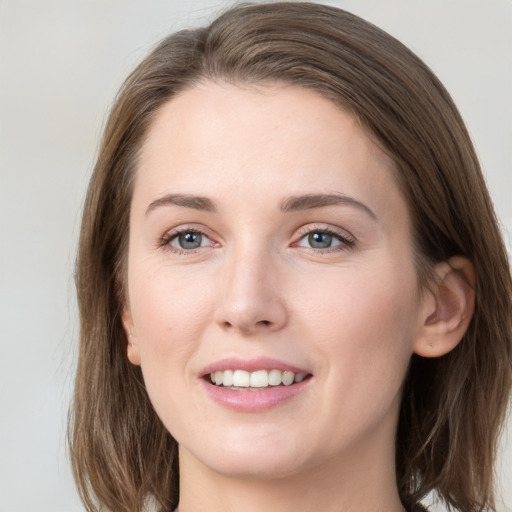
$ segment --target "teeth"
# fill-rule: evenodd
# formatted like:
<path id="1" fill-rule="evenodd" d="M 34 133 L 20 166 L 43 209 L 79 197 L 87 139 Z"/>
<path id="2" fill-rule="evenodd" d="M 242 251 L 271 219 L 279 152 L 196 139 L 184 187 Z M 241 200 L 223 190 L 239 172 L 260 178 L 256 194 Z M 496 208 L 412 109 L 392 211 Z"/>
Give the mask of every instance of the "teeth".
<path id="1" fill-rule="evenodd" d="M 249 372 L 242 370 L 235 370 L 233 374 L 232 385 L 235 387 L 249 387 L 250 383 L 250 376 Z"/>
<path id="2" fill-rule="evenodd" d="M 243 370 L 233 370 L 217 371 L 210 374 L 210 378 L 211 382 L 218 386 L 230 387 L 253 388 L 265 388 L 269 386 L 276 386 L 283 385 L 288 386 L 294 383 L 298 383 L 303 381 L 307 375 L 306 373 L 296 373 L 289 371 L 282 371 L 275 369 L 270 370 L 260 370 L 252 372 L 248 372 Z"/>
<path id="3" fill-rule="evenodd" d="M 281 384 L 282 382 L 282 372 L 276 369 L 271 369 L 268 375 L 268 384 L 272 386 L 277 386 Z"/>
<path id="4" fill-rule="evenodd" d="M 258 371 L 252 372 L 250 375 L 250 387 L 259 387 L 257 388 L 267 387 L 269 383 L 268 382 L 268 372 L 265 370 L 260 370 Z"/>
<path id="5" fill-rule="evenodd" d="M 227 370 L 223 372 L 223 380 L 222 382 L 223 386 L 232 386 L 233 384 L 233 373 L 235 373 L 231 370 Z"/>
<path id="6" fill-rule="evenodd" d="M 282 377 L 282 383 L 287 386 L 291 385 L 294 381 L 294 377 L 295 377 L 294 373 L 289 371 L 284 371 Z"/>

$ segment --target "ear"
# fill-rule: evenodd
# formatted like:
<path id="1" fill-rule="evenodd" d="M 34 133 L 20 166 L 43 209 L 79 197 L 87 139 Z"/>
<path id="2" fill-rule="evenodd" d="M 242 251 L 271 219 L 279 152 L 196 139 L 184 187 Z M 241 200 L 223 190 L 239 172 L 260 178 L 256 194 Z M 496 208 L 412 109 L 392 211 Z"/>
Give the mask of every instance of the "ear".
<path id="1" fill-rule="evenodd" d="M 133 365 L 140 366 L 141 362 L 140 353 L 137 341 L 135 334 L 135 330 L 131 313 L 130 309 L 127 305 L 123 305 L 123 309 L 121 315 L 122 322 L 125 333 L 128 341 L 127 346 L 127 355 L 128 359 Z"/>
<path id="2" fill-rule="evenodd" d="M 438 278 L 431 291 L 426 294 L 422 309 L 422 314 L 420 330 L 414 344 L 414 353 L 424 357 L 439 357 L 445 355 L 456 347 L 461 340 L 469 325 L 474 311 L 474 299 L 475 277 L 473 265 L 468 259 L 457 256 L 435 266 L 435 273 Z"/>

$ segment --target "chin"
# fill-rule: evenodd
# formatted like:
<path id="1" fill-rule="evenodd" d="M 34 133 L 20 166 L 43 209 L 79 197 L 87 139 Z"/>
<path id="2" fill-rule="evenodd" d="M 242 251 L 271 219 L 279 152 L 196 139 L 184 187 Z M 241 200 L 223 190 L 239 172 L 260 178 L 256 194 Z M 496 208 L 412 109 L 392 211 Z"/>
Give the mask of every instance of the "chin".
<path id="1" fill-rule="evenodd" d="M 227 436 L 214 442 L 205 440 L 204 450 L 197 446 L 186 451 L 203 465 L 217 473 L 230 478 L 249 479 L 277 479 L 286 477 L 298 472 L 307 465 L 307 455 L 304 451 L 304 443 L 297 443 L 288 438 L 284 440 L 282 432 L 278 438 L 260 433 L 257 437 L 242 439 L 240 435 L 235 438 Z"/>
<path id="2" fill-rule="evenodd" d="M 226 477 L 244 480 L 274 480 L 284 478 L 300 472 L 302 466 L 297 464 L 297 458 L 290 457 L 289 460 L 281 456 L 278 460 L 271 458 L 264 459 L 263 457 L 249 459 L 245 457 L 235 456 L 229 456 L 221 461 L 216 461 L 209 466 L 213 471 Z"/>

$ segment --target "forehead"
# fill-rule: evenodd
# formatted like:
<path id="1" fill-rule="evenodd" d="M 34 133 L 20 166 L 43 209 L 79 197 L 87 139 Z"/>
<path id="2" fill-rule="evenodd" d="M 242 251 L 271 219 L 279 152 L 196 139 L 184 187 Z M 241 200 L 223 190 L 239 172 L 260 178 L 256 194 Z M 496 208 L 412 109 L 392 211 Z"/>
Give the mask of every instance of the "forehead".
<path id="1" fill-rule="evenodd" d="M 278 201 L 285 195 L 309 193 L 339 193 L 377 198 L 385 194 L 391 199 L 400 195 L 394 179 L 397 172 L 394 163 L 372 140 L 357 118 L 314 91 L 294 86 L 276 85 L 246 87 L 220 83 L 205 83 L 183 92 L 166 103 L 155 116 L 141 150 L 136 180 L 135 196 L 145 195 L 147 201 L 161 195 L 175 191 L 207 196 L 214 194 L 224 195 L 236 191 L 238 198 L 253 198 L 257 192 L 266 197 L 274 195 Z"/>

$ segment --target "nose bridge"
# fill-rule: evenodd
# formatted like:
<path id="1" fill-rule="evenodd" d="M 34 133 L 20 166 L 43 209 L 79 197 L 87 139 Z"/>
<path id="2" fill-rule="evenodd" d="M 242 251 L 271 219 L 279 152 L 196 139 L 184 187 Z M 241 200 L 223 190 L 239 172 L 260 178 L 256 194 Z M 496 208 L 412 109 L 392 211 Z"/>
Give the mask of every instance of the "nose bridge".
<path id="1" fill-rule="evenodd" d="M 251 243 L 248 239 L 244 242 L 240 240 L 227 252 L 224 265 L 217 319 L 222 327 L 237 330 L 246 334 L 258 332 L 262 330 L 278 330 L 287 322 L 287 314 L 285 304 L 281 294 L 280 279 L 276 255 L 265 244 Z"/>

